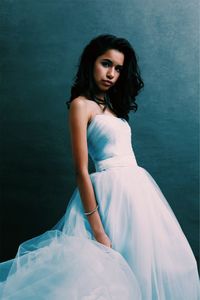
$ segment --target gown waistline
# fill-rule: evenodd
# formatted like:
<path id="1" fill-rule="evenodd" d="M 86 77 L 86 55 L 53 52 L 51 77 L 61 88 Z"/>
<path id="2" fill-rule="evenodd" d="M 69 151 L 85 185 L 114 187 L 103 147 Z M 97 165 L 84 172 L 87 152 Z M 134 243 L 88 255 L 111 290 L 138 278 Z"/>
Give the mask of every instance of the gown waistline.
<path id="1" fill-rule="evenodd" d="M 124 155 L 116 156 L 106 159 L 94 162 L 96 171 L 98 172 L 101 171 L 111 168 L 116 167 L 135 166 L 137 166 L 137 163 L 134 154 L 130 154 L 132 155 Z"/>

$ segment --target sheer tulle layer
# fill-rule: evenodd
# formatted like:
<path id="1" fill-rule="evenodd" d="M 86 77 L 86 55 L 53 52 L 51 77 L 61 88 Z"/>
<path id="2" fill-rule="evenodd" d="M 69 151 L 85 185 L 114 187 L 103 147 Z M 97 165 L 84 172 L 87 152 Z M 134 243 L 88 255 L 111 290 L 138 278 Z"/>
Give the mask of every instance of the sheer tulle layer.
<path id="1" fill-rule="evenodd" d="M 94 187 L 95 195 L 99 205 L 99 210 L 105 230 L 111 239 L 113 247 L 115 250 L 122 254 L 129 264 L 139 283 L 143 300 L 166 300 L 170 299 L 177 300 L 183 300 L 198 299 L 199 291 L 199 280 L 196 262 L 189 244 L 174 214 L 160 189 L 150 174 L 143 168 L 136 166 L 125 166 L 123 167 L 115 167 L 99 172 L 91 174 L 91 179 Z M 94 239 L 86 217 L 83 214 L 83 209 L 78 189 L 76 189 L 73 194 L 66 213 L 63 218 L 57 226 L 69 235 L 84 236 L 90 239 Z"/>
<path id="2" fill-rule="evenodd" d="M 169 205 L 155 181 L 145 169 L 137 166 L 115 167 L 99 172 L 94 173 L 90 175 L 104 228 L 112 242 L 113 249 L 109 249 L 95 241 L 87 218 L 84 213 L 79 191 L 75 189 L 71 197 L 66 213 L 53 230 L 22 244 L 15 259 L 6 263 L 0 264 L 0 273 L 3 277 L 6 273 L 6 269 L 10 269 L 7 281 L 3 281 L 0 287 L 1 299 L 25 300 L 30 299 L 47 299 L 108 300 L 112 299 L 119 300 L 139 299 L 148 300 L 199 300 L 199 280 L 196 263 L 193 253 L 175 216 Z"/>
<path id="3" fill-rule="evenodd" d="M 67 236 L 59 231 L 49 231 L 38 237 L 24 243 L 20 248 L 18 254 L 11 267 L 7 281 L 1 284 L 1 299 L 26 300 L 36 299 L 61 300 L 67 299 L 71 300 L 114 299 L 140 299 L 140 291 L 137 281 L 128 265 L 119 253 L 94 241 L 87 239 Z"/>

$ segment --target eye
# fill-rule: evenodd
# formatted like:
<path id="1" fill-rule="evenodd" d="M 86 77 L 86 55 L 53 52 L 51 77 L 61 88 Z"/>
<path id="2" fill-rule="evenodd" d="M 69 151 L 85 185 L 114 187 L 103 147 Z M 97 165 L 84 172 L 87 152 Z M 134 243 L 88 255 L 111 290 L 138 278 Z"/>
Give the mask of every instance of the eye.
<path id="1" fill-rule="evenodd" d="M 116 69 L 116 70 L 119 74 L 120 72 L 121 74 L 122 68 L 121 66 L 117 66 Z"/>
<path id="2" fill-rule="evenodd" d="M 103 65 L 101 66 L 108 67 L 110 66 L 110 63 L 106 61 L 104 61 L 100 63 Z"/>

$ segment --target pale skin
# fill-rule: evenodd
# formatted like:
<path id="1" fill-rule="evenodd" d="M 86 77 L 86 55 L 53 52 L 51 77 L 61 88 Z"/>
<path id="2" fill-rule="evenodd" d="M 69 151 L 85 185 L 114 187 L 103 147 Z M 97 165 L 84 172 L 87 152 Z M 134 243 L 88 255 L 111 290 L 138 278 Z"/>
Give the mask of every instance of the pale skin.
<path id="1" fill-rule="evenodd" d="M 93 117 L 97 114 L 107 114 L 114 115 L 112 111 L 107 108 L 104 112 L 102 112 L 103 106 L 96 103 L 82 96 L 80 96 L 73 100 L 70 106 L 69 117 L 69 123 L 71 142 L 73 159 L 74 163 L 76 179 L 85 212 L 93 211 L 96 207 L 97 203 L 94 191 L 88 170 L 88 156 L 87 133 L 87 127 Z M 93 74 L 95 82 L 98 88 L 96 96 L 103 98 L 108 89 L 115 84 L 119 77 L 124 61 L 124 54 L 114 49 L 108 50 L 102 55 L 97 58 L 94 64 Z M 112 247 L 110 239 L 104 230 L 103 225 L 98 210 L 87 217 L 96 240 L 104 245 L 108 247 Z"/>

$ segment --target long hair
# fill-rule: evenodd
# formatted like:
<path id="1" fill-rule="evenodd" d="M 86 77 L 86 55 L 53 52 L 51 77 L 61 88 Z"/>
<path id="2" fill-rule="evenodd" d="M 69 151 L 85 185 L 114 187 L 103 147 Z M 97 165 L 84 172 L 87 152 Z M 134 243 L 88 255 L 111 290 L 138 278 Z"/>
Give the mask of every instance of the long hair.
<path id="1" fill-rule="evenodd" d="M 118 79 L 114 86 L 109 89 L 106 94 L 106 103 L 115 113 L 119 117 L 125 118 L 127 120 L 129 119 L 128 114 L 131 110 L 136 111 L 138 106 L 136 102 L 136 96 L 138 95 L 139 91 L 144 85 L 143 81 L 140 75 L 140 71 L 138 65 L 135 52 L 132 46 L 126 39 L 107 34 L 98 36 L 90 41 L 90 42 L 84 49 L 79 61 L 78 70 L 72 86 L 70 100 L 66 102 L 69 109 L 70 103 L 74 99 L 81 95 L 87 97 L 87 98 L 96 102 L 95 96 L 96 86 L 94 81 L 93 72 L 94 64 L 97 58 L 108 50 L 114 49 L 124 54 L 124 62 L 122 70 Z"/>

